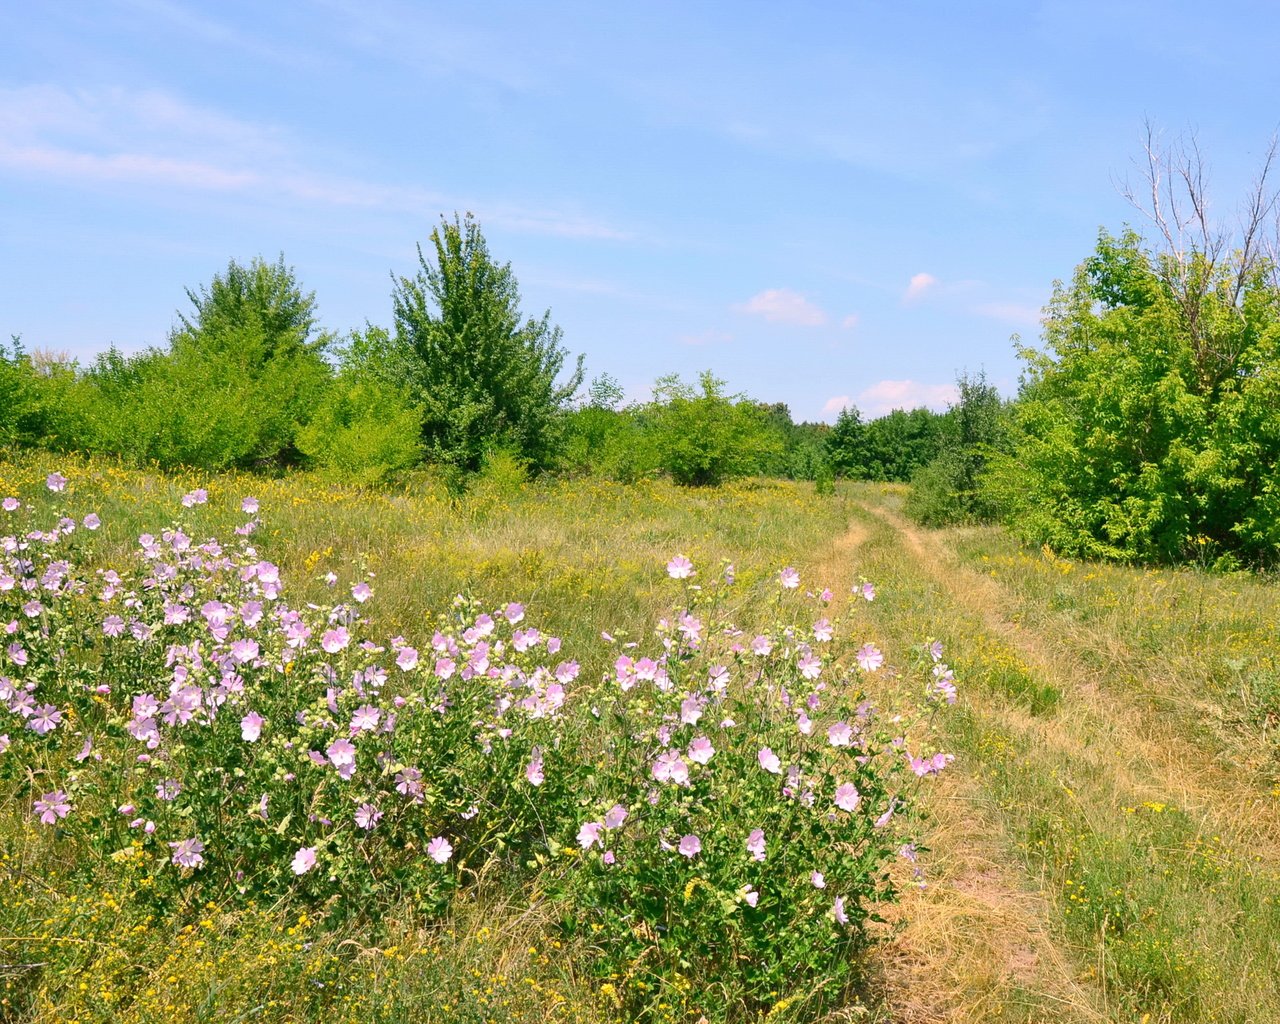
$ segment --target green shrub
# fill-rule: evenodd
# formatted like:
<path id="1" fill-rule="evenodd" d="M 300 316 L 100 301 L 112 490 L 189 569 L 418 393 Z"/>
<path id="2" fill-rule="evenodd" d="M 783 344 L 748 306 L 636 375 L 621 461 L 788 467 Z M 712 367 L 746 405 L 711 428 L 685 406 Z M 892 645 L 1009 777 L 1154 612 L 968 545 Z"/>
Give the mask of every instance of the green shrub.
<path id="1" fill-rule="evenodd" d="M 297 439 L 298 449 L 318 467 L 343 479 L 364 485 L 378 484 L 422 461 L 421 410 L 410 404 L 404 392 L 370 376 L 348 371 L 339 374 L 325 392 L 307 425 L 300 429 Z"/>
<path id="2" fill-rule="evenodd" d="M 725 383 L 707 371 L 700 375 L 698 388 L 685 383 L 676 375 L 660 378 L 654 388 L 654 400 L 640 411 L 642 425 L 651 439 L 657 466 L 678 483 L 685 485 L 708 486 L 757 471 L 763 460 L 781 451 L 780 442 L 759 405 L 724 392 Z"/>

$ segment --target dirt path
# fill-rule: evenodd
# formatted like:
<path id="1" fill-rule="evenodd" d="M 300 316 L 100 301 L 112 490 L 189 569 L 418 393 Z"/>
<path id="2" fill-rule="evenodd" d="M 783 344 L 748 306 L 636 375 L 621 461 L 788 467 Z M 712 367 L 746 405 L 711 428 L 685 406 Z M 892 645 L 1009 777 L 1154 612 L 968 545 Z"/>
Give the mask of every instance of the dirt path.
<path id="1" fill-rule="evenodd" d="M 1054 942 L 1049 925 L 1050 908 L 999 840 L 1000 830 L 980 786 L 961 772 L 953 772 L 928 789 L 925 801 L 931 824 L 928 836 L 930 884 L 923 889 L 904 884 L 902 901 L 885 913 L 896 931 L 877 951 L 880 982 L 891 1019 L 906 1024 L 1003 1021 L 1092 1022 L 1109 1019 L 1098 1011 L 1095 993 L 1077 981 L 1071 958 Z M 855 579 L 858 548 L 869 538 L 869 527 L 855 521 L 818 566 L 818 583 L 832 585 L 840 612 Z M 897 530 L 903 542 L 921 563 L 929 560 L 921 539 L 914 531 Z M 1035 1005 L 1046 1007 L 1043 1016 L 1031 1008 Z"/>
<path id="2" fill-rule="evenodd" d="M 1067 637 L 1056 637 L 1024 626 L 1010 617 L 1018 602 L 998 581 L 962 563 L 944 541 L 945 534 L 924 532 L 884 506 L 866 504 L 861 506 L 893 529 L 920 565 L 956 602 L 981 620 L 988 632 L 1010 646 L 1040 675 L 1059 685 L 1065 707 L 1056 720 L 1020 715 L 1013 709 L 1004 709 L 1004 715 L 1017 718 L 1019 729 L 1034 731 L 1040 741 L 1115 777 L 1117 785 L 1141 800 L 1165 801 L 1174 796 L 1180 807 L 1201 817 L 1216 832 L 1228 834 L 1273 864 L 1280 865 L 1280 816 L 1274 801 L 1265 801 L 1258 792 L 1181 732 L 1175 719 L 1161 714 L 1137 694 L 1128 699 L 1114 688 L 1100 685 L 1099 669 L 1083 662 Z M 1058 724 L 1064 717 L 1085 728 L 1062 729 Z"/>
<path id="3" fill-rule="evenodd" d="M 952 657 L 968 666 L 959 709 L 946 727 L 961 755 L 944 787 L 931 789 L 928 805 L 935 816 L 929 859 L 934 886 L 905 900 L 899 918 L 904 928 L 884 953 L 893 1018 L 904 1021 L 1129 1021 L 1146 1018 L 1153 1024 L 1206 1020 L 1256 1021 L 1280 1019 L 1280 956 L 1269 908 L 1280 898 L 1280 805 L 1265 799 L 1210 738 L 1190 727 L 1186 710 L 1152 700 L 1150 689 L 1131 681 L 1136 661 L 1119 637 L 1056 628 L 1056 619 L 1005 584 L 968 564 L 953 545 L 954 533 L 918 529 L 870 489 L 855 498 L 866 537 L 849 554 L 901 590 L 902 612 L 877 607 L 879 627 L 901 645 L 922 629 L 949 637 Z M 1108 931 L 1100 885 L 1125 902 L 1123 930 Z M 1179 947 L 1213 962 L 1212 972 L 1186 974 Z M 1139 963 L 1129 956 L 1138 947 L 1163 952 Z M 1090 878 L 1089 912 L 1075 886 Z"/>

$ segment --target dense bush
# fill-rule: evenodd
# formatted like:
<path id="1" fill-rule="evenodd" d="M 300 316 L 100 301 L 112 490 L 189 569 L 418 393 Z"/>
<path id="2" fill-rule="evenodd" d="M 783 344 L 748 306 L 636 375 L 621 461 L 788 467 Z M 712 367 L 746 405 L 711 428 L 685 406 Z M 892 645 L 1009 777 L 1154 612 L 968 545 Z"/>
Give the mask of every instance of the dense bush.
<path id="1" fill-rule="evenodd" d="M 341 351 L 337 376 L 325 389 L 310 417 L 310 422 L 298 431 L 297 448 L 311 463 L 339 477 L 363 484 L 375 484 L 419 463 L 422 456 L 422 409 L 412 404 L 406 387 L 396 384 L 398 359 L 392 340 L 385 331 L 372 327 L 363 332 L 356 332 Z"/>
<path id="2" fill-rule="evenodd" d="M 700 486 L 712 485 L 753 472 L 762 460 L 781 451 L 781 443 L 760 406 L 739 396 L 725 394 L 725 383 L 707 371 L 700 375 L 697 387 L 686 383 L 675 375 L 660 378 L 654 387 L 654 400 L 641 410 L 642 422 L 651 439 L 658 466 L 679 484 Z"/>
<path id="3" fill-rule="evenodd" d="M 194 308 L 190 317 L 182 315 L 165 351 L 149 350 L 129 358 L 113 349 L 101 355 L 80 375 L 71 405 L 71 428 L 58 440 L 61 447 L 119 455 L 133 462 L 215 469 L 280 465 L 297 461 L 296 435 L 310 415 L 331 373 L 321 354 L 329 338 L 314 335 L 314 296 L 302 293 L 291 270 L 280 261 L 271 265 L 256 259 L 246 268 L 234 262 L 205 289 L 188 293 Z"/>
<path id="4" fill-rule="evenodd" d="M 1160 562 L 1211 556 L 1274 565 L 1280 552 L 1280 418 L 1280 294 L 1265 260 L 1150 251 L 1134 232 L 1115 237 L 1103 232 L 1094 255 L 1081 264 L 1069 285 L 1057 287 L 1048 311 L 1043 350 L 1021 349 L 1027 370 L 1014 415 L 1016 435 L 1013 453 L 992 463 L 991 491 L 1017 530 L 1029 539 L 1077 555 Z"/>
<path id="5" fill-rule="evenodd" d="M 919 469 L 935 457 L 940 450 L 946 416 L 921 407 L 908 411 L 896 409 L 883 416 L 864 422 L 856 407 L 843 409 L 826 439 L 827 456 L 836 472 L 847 478 L 880 481 L 905 482 Z"/>
<path id="6" fill-rule="evenodd" d="M 0 445 L 44 445 L 53 443 L 61 430 L 65 428 L 64 401 L 58 401 L 65 393 L 70 372 L 64 365 L 50 364 L 42 375 L 16 336 L 9 345 L 0 342 Z"/>

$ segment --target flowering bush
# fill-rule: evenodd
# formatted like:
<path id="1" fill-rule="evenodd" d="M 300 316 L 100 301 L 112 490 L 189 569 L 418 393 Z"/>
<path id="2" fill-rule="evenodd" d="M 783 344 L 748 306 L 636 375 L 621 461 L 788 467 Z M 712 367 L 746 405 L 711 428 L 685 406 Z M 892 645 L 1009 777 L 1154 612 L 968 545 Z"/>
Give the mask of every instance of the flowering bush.
<path id="1" fill-rule="evenodd" d="M 917 750 L 910 739 L 936 706 L 955 701 L 954 685 L 936 644 L 925 650 L 936 671 L 922 688 L 906 683 L 881 687 L 900 706 L 882 711 L 867 694 L 859 678 L 882 669 L 885 657 L 875 645 L 855 641 L 854 625 L 827 617 L 831 593 L 803 594 L 796 569 L 786 568 L 777 576 L 774 625 L 751 636 L 724 617 L 733 584 L 732 566 L 706 590 L 694 583 L 696 569 L 679 555 L 668 564 L 669 575 L 686 583 L 684 610 L 660 623 L 648 657 L 645 645 L 627 644 L 611 675 L 590 692 L 591 711 L 605 725 L 595 770 L 581 788 L 582 822 L 575 839 L 584 863 L 568 884 L 604 968 L 625 983 L 626 997 L 636 1008 L 659 993 L 704 1008 L 764 1007 L 797 987 L 820 1002 L 850 981 L 864 922 L 875 903 L 893 895 L 886 866 L 897 854 L 914 863 L 917 848 L 901 831 L 917 781 L 944 768 L 951 756 Z M 732 990 L 706 988 L 710 978 L 732 980 Z M 856 594 L 873 599 L 871 584 L 859 584 Z"/>
<path id="2" fill-rule="evenodd" d="M 937 644 L 925 648 L 921 679 L 895 674 L 877 646 L 829 610 L 833 595 L 807 593 L 794 567 L 772 579 L 771 624 L 745 633 L 732 623 L 740 598 L 730 565 L 705 588 L 694 562 L 678 555 L 666 567 L 681 597 L 651 638 L 602 637 L 616 649 L 612 670 L 592 680 L 512 602 L 493 609 L 459 596 L 428 638 L 376 638 L 361 609 L 375 596 L 373 574 L 364 573 L 324 605 L 291 602 L 279 569 L 254 548 L 258 502 L 246 497 L 235 544 L 193 540 L 180 518 L 157 535 L 143 534 L 130 566 L 90 571 L 83 539 L 102 525 L 92 512 L 69 515 L 65 478 L 51 474 L 52 513 L 3 499 L 0 546 L 0 791 L 51 843 L 69 841 L 96 854 L 75 870 L 129 873 L 163 907 L 188 899 L 288 898 L 326 907 L 331 916 L 370 916 L 406 897 L 428 912 L 444 910 L 453 889 L 496 861 L 512 872 L 537 871 L 617 1003 L 635 1013 L 662 997 L 720 1016 L 776 1004 L 780 992 L 826 1001 L 849 983 L 868 914 L 893 892 L 886 866 L 896 855 L 914 863 L 917 849 L 906 832 L 915 786 L 951 759 L 927 747 L 929 717 L 956 694 Z M 861 582 L 851 606 L 876 597 L 872 584 Z M 208 500 L 198 489 L 182 499 L 188 508 Z"/>

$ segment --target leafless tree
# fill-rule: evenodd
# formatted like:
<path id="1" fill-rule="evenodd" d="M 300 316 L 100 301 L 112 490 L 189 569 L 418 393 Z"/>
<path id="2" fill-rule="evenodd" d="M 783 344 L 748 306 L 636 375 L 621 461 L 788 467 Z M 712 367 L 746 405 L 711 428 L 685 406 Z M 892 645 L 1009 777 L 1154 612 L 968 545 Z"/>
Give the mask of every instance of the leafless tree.
<path id="1" fill-rule="evenodd" d="M 1235 371 L 1241 331 L 1221 329 L 1206 313 L 1206 301 L 1212 293 L 1242 320 L 1246 288 L 1264 274 L 1273 286 L 1280 286 L 1280 188 L 1272 183 L 1280 142 L 1274 134 L 1246 194 L 1232 218 L 1218 219 L 1212 212 L 1207 163 L 1193 131 L 1167 144 L 1150 121 L 1145 121 L 1143 144 L 1144 157 L 1137 161 L 1140 179 L 1136 185 L 1127 179 L 1118 186 L 1123 197 L 1156 227 L 1160 240 L 1156 266 L 1182 312 L 1205 383 L 1212 384 Z"/>

